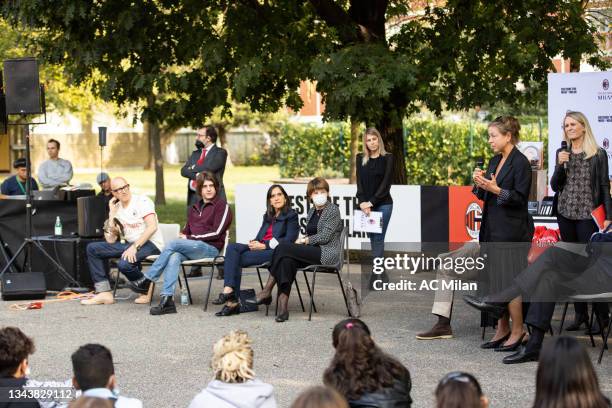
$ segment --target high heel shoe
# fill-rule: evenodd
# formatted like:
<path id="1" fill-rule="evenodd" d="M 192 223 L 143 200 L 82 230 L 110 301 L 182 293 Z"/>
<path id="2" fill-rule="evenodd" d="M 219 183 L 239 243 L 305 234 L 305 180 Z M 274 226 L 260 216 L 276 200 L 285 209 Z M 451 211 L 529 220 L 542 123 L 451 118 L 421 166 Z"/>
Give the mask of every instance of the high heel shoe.
<path id="1" fill-rule="evenodd" d="M 283 312 L 283 313 L 276 316 L 275 321 L 281 323 L 279 322 L 284 322 L 289 319 L 289 315 L 288 311 Z"/>
<path id="2" fill-rule="evenodd" d="M 272 301 L 272 297 L 270 294 L 270 296 L 259 299 L 256 298 L 254 299 L 251 298 L 246 300 L 246 303 L 258 305 L 264 305 L 268 306 L 271 305 Z"/>
<path id="3" fill-rule="evenodd" d="M 497 340 L 493 341 L 489 341 L 484 343 L 480 345 L 480 348 L 485 349 L 494 349 L 500 346 L 501 345 L 510 337 L 511 333 L 508 333 L 508 334 Z"/>
<path id="4" fill-rule="evenodd" d="M 509 345 L 503 346 L 503 342 L 499 347 L 495 348 L 495 351 L 500 352 L 505 352 L 516 351 L 523 342 L 523 340 L 527 333 L 523 333 L 520 337 L 515 343 Z"/>
<path id="5" fill-rule="evenodd" d="M 212 301 L 211 303 L 215 305 L 220 305 L 224 304 L 229 301 L 234 301 L 236 300 L 236 296 L 234 292 L 229 292 L 231 293 L 219 293 L 218 298 Z"/>

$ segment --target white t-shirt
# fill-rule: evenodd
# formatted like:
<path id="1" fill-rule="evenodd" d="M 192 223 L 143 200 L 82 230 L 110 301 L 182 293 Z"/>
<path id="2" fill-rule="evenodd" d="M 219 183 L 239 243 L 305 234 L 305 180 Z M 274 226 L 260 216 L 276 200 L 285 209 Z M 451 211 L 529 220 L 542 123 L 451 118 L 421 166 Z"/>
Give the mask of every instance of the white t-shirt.
<path id="1" fill-rule="evenodd" d="M 138 240 L 146 229 L 145 217 L 152 214 L 157 219 L 155 208 L 153 201 L 147 196 L 133 194 L 128 206 L 125 209 L 122 204 L 119 204 L 119 208 L 115 216 L 122 224 L 124 228 L 125 238 L 127 242 L 132 243 Z M 150 240 L 160 251 L 163 249 L 164 243 L 159 227 L 151 237 Z"/>

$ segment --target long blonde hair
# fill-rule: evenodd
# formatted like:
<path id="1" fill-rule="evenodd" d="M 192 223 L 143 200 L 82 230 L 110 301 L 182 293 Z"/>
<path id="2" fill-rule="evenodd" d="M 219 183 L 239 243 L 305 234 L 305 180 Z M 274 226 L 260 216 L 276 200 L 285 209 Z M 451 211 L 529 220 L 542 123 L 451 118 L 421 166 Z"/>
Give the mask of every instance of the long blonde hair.
<path id="1" fill-rule="evenodd" d="M 370 127 L 364 132 L 363 137 L 363 150 L 362 165 L 366 165 L 370 157 L 370 152 L 366 145 L 367 135 L 373 135 L 377 136 L 379 144 L 378 151 L 379 155 L 382 156 L 386 155 L 387 153 L 385 149 L 383 140 L 381 135 L 377 129 L 373 127 Z"/>
<path id="2" fill-rule="evenodd" d="M 253 350 L 251 346 L 251 341 L 246 332 L 239 330 L 235 330 L 226 335 L 222 338 L 214 345 L 211 366 L 214 372 L 215 379 L 228 383 L 241 383 L 255 378 L 255 374 L 253 370 Z"/>
<path id="3" fill-rule="evenodd" d="M 576 111 L 568 111 L 564 117 L 562 127 L 563 125 L 563 133 L 564 139 L 568 144 L 571 150 L 571 141 L 567 136 L 565 130 L 565 119 L 569 117 L 575 120 L 581 124 L 585 129 L 583 144 L 583 150 L 586 154 L 585 158 L 590 158 L 596 155 L 599 147 L 596 141 L 590 125 L 588 120 L 584 114 L 580 112 Z"/>

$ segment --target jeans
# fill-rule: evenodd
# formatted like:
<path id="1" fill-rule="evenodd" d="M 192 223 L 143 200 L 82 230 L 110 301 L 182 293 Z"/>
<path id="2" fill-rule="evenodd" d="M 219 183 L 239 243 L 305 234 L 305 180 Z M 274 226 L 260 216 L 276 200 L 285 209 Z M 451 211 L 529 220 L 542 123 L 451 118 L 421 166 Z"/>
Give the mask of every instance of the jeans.
<path id="1" fill-rule="evenodd" d="M 93 242 L 87 245 L 86 251 L 89 268 L 96 292 L 102 292 L 111 290 L 110 284 L 108 280 L 108 263 L 106 260 L 112 258 L 120 258 L 124 251 L 133 244 L 116 242 L 111 244 L 103 241 L 101 242 Z M 141 267 L 141 261 L 151 255 L 159 254 L 159 250 L 151 241 L 147 241 L 136 253 L 137 262 L 131 263 L 121 258 L 117 263 L 118 270 L 131 281 L 142 278 Z"/>
<path id="2" fill-rule="evenodd" d="M 232 243 L 227 246 L 224 264 L 224 278 L 225 286 L 230 287 L 233 289 L 237 296 L 239 297 L 242 272 L 240 268 L 261 264 L 272 260 L 273 249 L 251 251 L 247 244 Z"/>
<path id="3" fill-rule="evenodd" d="M 384 256 L 384 242 L 386 233 L 390 220 L 392 213 L 393 208 L 393 204 L 382 204 L 371 208 L 371 211 L 382 212 L 383 226 L 382 233 L 367 233 L 370 239 L 372 250 L 372 256 L 375 258 Z"/>
<path id="4" fill-rule="evenodd" d="M 146 279 L 156 282 L 161 276 L 165 272 L 163 288 L 161 292 L 161 296 L 173 296 L 178 278 L 182 262 L 186 260 L 193 260 L 203 258 L 216 257 L 219 253 L 218 249 L 207 243 L 198 240 L 182 239 L 175 239 L 166 245 L 160 256 L 153 264 L 145 274 Z"/>

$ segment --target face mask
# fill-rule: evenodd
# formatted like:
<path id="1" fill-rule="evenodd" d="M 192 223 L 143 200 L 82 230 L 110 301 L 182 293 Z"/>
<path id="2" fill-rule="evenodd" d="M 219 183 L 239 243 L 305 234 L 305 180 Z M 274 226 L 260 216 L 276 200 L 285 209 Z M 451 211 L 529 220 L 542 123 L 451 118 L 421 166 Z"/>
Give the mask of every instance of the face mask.
<path id="1" fill-rule="evenodd" d="M 313 203 L 317 206 L 323 206 L 327 201 L 327 194 L 325 193 L 317 193 L 319 194 L 314 194 L 313 199 L 312 197 Z"/>
<path id="2" fill-rule="evenodd" d="M 29 377 L 31 373 L 30 366 L 28 365 L 24 373 L 25 377 Z"/>
<path id="3" fill-rule="evenodd" d="M 195 144 L 196 148 L 201 149 L 203 149 L 205 146 L 203 142 L 199 140 L 196 140 Z"/>

